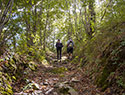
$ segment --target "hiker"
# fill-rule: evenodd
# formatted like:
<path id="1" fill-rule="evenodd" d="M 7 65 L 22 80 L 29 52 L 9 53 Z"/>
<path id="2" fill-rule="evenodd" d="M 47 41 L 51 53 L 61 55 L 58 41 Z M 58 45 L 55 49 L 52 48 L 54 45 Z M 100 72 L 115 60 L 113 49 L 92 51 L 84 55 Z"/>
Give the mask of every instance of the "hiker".
<path id="1" fill-rule="evenodd" d="M 57 60 L 60 60 L 61 62 L 61 56 L 63 44 L 59 41 L 61 40 L 59 38 L 56 44 L 57 54 Z"/>
<path id="2" fill-rule="evenodd" d="M 71 38 L 70 38 L 67 43 L 67 47 L 68 59 L 72 59 L 73 51 L 74 42 L 73 42 Z"/>

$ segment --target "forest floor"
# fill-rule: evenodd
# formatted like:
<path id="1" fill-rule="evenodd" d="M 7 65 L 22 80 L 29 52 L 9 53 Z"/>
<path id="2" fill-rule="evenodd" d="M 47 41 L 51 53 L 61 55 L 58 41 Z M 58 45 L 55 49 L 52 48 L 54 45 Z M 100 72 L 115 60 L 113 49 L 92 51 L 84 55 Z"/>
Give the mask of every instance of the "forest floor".
<path id="1" fill-rule="evenodd" d="M 94 85 L 93 86 L 92 80 L 85 74 L 84 69 L 81 69 L 78 64 L 71 64 L 71 61 L 66 58 L 68 57 L 64 56 L 62 58 L 62 62 L 57 62 L 56 57 L 57 56 L 53 53 L 48 53 L 47 56 L 47 60 L 43 60 L 45 61 L 41 63 L 43 64 L 38 64 L 37 70 L 35 71 L 30 71 L 28 75 L 22 77 L 21 79 L 23 79 L 21 82 L 21 80 L 15 84 L 14 89 L 15 92 L 14 95 L 105 95 L 104 93 L 100 91 L 101 90 Z M 27 84 L 25 81 L 24 83 L 24 78 L 27 79 Z"/>

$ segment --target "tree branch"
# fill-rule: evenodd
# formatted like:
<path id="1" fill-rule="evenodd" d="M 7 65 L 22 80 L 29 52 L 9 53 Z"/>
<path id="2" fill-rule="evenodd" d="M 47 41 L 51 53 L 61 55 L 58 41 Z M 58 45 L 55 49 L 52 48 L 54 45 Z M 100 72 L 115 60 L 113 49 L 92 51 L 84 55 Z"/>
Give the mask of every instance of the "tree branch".
<path id="1" fill-rule="evenodd" d="M 107 9 L 109 6 L 112 0 L 110 0 L 106 7 L 103 15 L 102 16 L 100 21 L 102 21 L 107 11 Z"/>

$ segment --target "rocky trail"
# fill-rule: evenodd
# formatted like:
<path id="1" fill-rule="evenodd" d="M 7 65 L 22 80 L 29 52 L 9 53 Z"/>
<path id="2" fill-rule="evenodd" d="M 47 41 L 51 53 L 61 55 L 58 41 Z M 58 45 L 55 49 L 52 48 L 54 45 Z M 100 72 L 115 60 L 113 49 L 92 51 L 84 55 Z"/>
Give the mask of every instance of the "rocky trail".
<path id="1" fill-rule="evenodd" d="M 100 92 L 100 90 L 93 85 L 91 80 L 90 80 L 88 75 L 87 77 L 84 73 L 84 69 L 79 68 L 79 66 L 80 65 L 71 63 L 71 61 L 66 58 L 68 57 L 64 56 L 62 57 L 62 61 L 57 63 L 55 54 L 51 53 L 48 53 L 47 56 L 47 60 L 45 60 L 41 63 L 43 64 L 38 64 L 36 71 L 30 71 L 28 74 L 28 76 L 23 76 L 20 81 L 13 85 L 15 91 L 14 95 L 104 95 L 104 94 Z M 25 77 L 25 82 L 24 80 Z"/>

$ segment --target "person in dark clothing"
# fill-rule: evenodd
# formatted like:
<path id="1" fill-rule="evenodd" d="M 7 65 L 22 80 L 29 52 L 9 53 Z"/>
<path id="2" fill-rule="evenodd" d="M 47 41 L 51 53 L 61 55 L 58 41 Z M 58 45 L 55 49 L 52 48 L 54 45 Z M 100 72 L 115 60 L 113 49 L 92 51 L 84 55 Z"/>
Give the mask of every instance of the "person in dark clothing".
<path id="1" fill-rule="evenodd" d="M 72 59 L 73 50 L 74 44 L 74 43 L 71 38 L 70 38 L 67 43 L 67 49 L 68 59 Z"/>
<path id="2" fill-rule="evenodd" d="M 59 41 L 61 40 L 59 38 L 56 44 L 57 54 L 57 59 L 61 61 L 61 56 L 63 44 Z"/>

